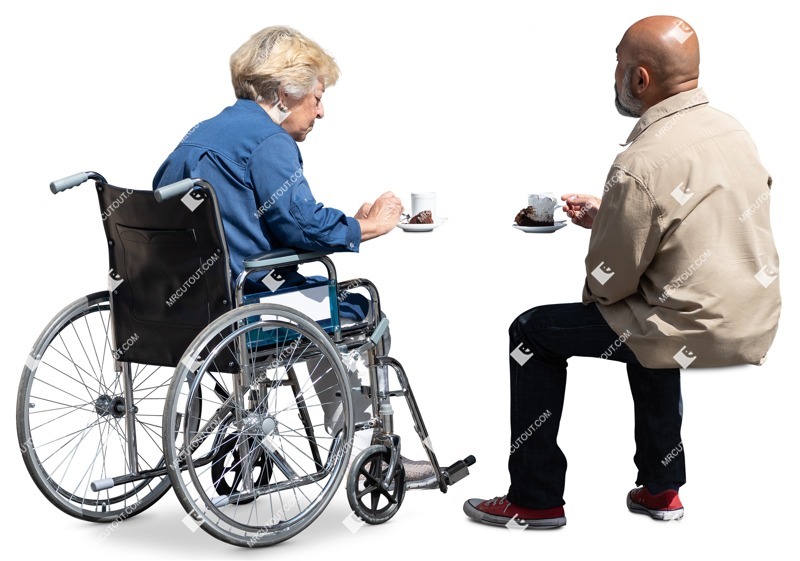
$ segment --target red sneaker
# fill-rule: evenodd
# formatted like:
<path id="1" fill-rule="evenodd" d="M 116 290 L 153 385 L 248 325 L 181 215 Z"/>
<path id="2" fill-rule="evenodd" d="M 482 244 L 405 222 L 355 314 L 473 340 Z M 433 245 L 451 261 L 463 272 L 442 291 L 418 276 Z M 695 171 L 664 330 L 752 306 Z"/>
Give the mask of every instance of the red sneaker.
<path id="1" fill-rule="evenodd" d="M 512 504 L 507 500 L 505 495 L 491 500 L 471 499 L 464 503 L 463 510 L 468 517 L 478 522 L 492 525 L 505 526 L 511 529 L 548 529 L 566 525 L 564 510 L 562 506 L 546 509 L 530 509 Z"/>
<path id="2" fill-rule="evenodd" d="M 683 517 L 684 509 L 676 490 L 667 490 L 655 495 L 651 494 L 645 487 L 640 487 L 630 491 L 627 497 L 627 504 L 628 508 L 631 512 L 650 515 L 653 519 L 666 521 L 677 520 Z"/>

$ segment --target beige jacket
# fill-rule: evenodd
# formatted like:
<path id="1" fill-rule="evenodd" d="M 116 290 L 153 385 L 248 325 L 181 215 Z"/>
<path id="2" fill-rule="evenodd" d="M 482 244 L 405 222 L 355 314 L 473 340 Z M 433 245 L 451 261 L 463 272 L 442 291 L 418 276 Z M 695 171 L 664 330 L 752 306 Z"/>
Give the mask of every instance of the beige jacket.
<path id="1" fill-rule="evenodd" d="M 751 137 L 735 119 L 710 107 L 702 88 L 670 97 L 647 110 L 629 135 L 627 149 L 618 155 L 611 168 L 591 234 L 586 264 L 587 273 L 583 302 L 597 302 L 606 321 L 647 368 L 709 367 L 762 363 L 775 335 L 781 308 L 778 276 L 778 258 L 771 231 L 769 210 L 771 177 L 761 164 Z"/>

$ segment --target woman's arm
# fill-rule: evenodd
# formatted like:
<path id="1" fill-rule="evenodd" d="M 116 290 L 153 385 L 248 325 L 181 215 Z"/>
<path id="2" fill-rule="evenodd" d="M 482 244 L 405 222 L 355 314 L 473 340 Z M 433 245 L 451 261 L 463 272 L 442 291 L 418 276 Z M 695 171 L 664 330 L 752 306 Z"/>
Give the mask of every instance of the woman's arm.
<path id="1" fill-rule="evenodd" d="M 254 152 L 247 169 L 249 182 L 254 188 L 258 209 L 256 219 L 264 221 L 269 231 L 287 247 L 317 251 L 358 251 L 362 237 L 361 224 L 354 217 L 348 217 L 340 210 L 324 206 L 316 201 L 303 174 L 302 161 L 296 143 L 286 134 L 278 133 L 266 139 Z"/>

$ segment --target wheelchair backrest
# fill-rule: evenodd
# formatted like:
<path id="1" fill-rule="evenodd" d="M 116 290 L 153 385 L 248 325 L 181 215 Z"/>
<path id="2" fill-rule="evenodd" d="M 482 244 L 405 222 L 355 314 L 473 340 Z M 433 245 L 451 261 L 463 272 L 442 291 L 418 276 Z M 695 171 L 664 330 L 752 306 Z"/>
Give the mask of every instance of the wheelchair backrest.
<path id="1" fill-rule="evenodd" d="M 152 190 L 123 189 L 98 181 L 96 185 L 109 251 L 109 284 L 115 356 L 120 361 L 166 366 L 176 366 L 187 347 L 200 331 L 212 321 L 232 308 L 231 277 L 228 252 L 216 198 L 210 186 L 196 189 L 185 196 L 157 202 Z"/>

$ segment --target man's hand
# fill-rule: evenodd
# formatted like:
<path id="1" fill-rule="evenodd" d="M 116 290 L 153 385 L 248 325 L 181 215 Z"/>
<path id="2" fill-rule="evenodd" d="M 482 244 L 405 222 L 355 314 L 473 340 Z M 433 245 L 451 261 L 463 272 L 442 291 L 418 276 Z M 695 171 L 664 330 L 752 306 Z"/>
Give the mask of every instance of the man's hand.
<path id="1" fill-rule="evenodd" d="M 391 192 L 386 192 L 376 199 L 374 204 L 364 203 L 354 217 L 359 222 L 362 232 L 362 242 L 385 234 L 390 231 L 399 223 L 401 214 L 403 210 L 402 201 Z"/>
<path id="2" fill-rule="evenodd" d="M 560 197 L 565 203 L 562 210 L 571 218 L 573 223 L 588 229 L 591 229 L 596 215 L 601 203 L 601 199 L 591 195 L 577 194 L 565 194 Z"/>

